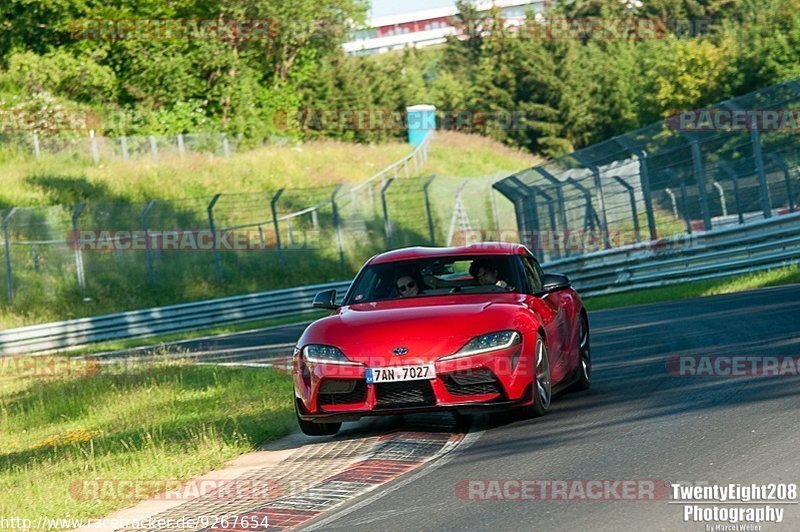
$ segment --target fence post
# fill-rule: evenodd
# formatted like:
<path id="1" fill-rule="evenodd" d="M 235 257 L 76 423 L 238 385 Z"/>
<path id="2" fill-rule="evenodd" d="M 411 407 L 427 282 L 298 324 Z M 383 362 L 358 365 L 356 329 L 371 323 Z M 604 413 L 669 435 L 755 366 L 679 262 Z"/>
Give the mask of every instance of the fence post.
<path id="1" fill-rule="evenodd" d="M 34 154 L 36 159 L 40 159 L 41 155 L 40 143 L 39 141 L 38 134 L 34 132 L 32 135 L 33 146 L 34 150 Z"/>
<path id="2" fill-rule="evenodd" d="M 179 153 L 179 157 L 183 160 L 185 156 L 185 150 L 183 134 L 178 134 L 177 137 L 177 144 Z"/>
<path id="3" fill-rule="evenodd" d="M 332 220 L 334 228 L 338 251 L 340 267 L 343 272 L 345 267 L 344 256 L 344 252 L 338 208 L 336 201 L 336 197 L 343 185 L 337 185 L 332 192 L 330 199 L 332 208 Z"/>
<path id="4" fill-rule="evenodd" d="M 604 195 L 602 184 L 602 180 L 599 169 L 592 161 L 579 155 L 574 154 L 571 156 L 592 173 L 594 181 L 596 200 L 600 208 L 600 215 L 599 219 L 602 239 L 603 239 L 603 245 L 605 249 L 610 249 L 609 234 Z"/>
<path id="5" fill-rule="evenodd" d="M 766 177 L 766 173 L 762 151 L 757 113 L 745 113 L 751 115 L 751 121 L 749 126 L 754 162 L 759 183 L 760 195 L 762 210 L 765 219 L 772 217 L 772 209 L 770 195 Z M 727 101 L 720 105 L 738 111 L 745 111 L 731 101 Z M 791 82 L 788 85 L 793 86 Z"/>
<path id="6" fill-rule="evenodd" d="M 124 161 L 127 161 L 129 157 L 127 145 L 127 140 L 125 136 L 122 136 L 120 140 L 122 157 Z"/>
<path id="7" fill-rule="evenodd" d="M 207 212 L 210 230 L 212 234 L 214 256 L 215 266 L 217 277 L 220 283 L 224 283 L 225 281 L 218 244 L 217 234 L 213 212 L 214 207 L 221 196 L 221 194 L 219 193 L 214 195 L 211 201 L 207 207 Z"/>
<path id="8" fill-rule="evenodd" d="M 151 151 L 151 155 L 153 159 L 154 160 L 158 160 L 158 152 L 156 140 L 154 135 L 149 135 L 149 140 Z"/>
<path id="9" fill-rule="evenodd" d="M 712 228 L 710 213 L 707 194 L 707 185 L 704 167 L 703 166 L 702 157 L 699 146 L 699 141 L 695 139 L 690 140 L 694 168 L 694 172 L 696 177 L 705 229 L 707 231 Z"/>
<path id="10" fill-rule="evenodd" d="M 274 229 L 276 238 L 276 244 L 278 253 L 279 263 L 283 267 L 283 255 L 281 243 L 279 223 L 277 215 L 276 206 L 277 202 L 285 189 L 281 188 L 275 193 L 271 199 L 270 204 Z"/>
<path id="11" fill-rule="evenodd" d="M 611 177 L 624 187 L 628 193 L 628 194 L 631 205 L 634 227 L 634 231 L 636 242 L 640 242 L 640 230 L 638 216 L 638 212 L 635 199 L 635 188 L 619 176 L 616 175 Z"/>
<path id="12" fill-rule="evenodd" d="M 384 225 L 387 244 L 387 248 L 392 249 L 392 238 L 393 238 L 391 222 L 389 218 L 386 197 L 386 193 L 388 189 L 394 181 L 394 178 L 389 178 L 381 189 L 381 199 L 384 218 Z"/>
<path id="13" fill-rule="evenodd" d="M 99 164 L 100 159 L 99 156 L 99 151 L 95 134 L 94 130 L 89 130 L 90 140 L 90 147 L 93 160 L 95 164 Z"/>
<path id="14" fill-rule="evenodd" d="M 31 250 L 34 267 L 34 271 L 38 273 L 40 270 L 40 263 L 39 259 L 38 248 L 36 244 L 31 245 Z"/>
<path id="15" fill-rule="evenodd" d="M 13 283 L 13 277 L 10 253 L 11 249 L 10 247 L 9 230 L 9 224 L 17 209 L 15 206 L 4 218 L 2 222 L 2 227 L 4 239 L 6 273 L 7 291 L 9 303 L 13 303 L 14 294 Z"/>
<path id="16" fill-rule="evenodd" d="M 72 221 L 73 237 L 75 244 L 75 256 L 77 277 L 82 297 L 85 297 L 85 276 L 80 235 L 79 231 L 78 222 L 79 218 L 87 205 L 83 202 L 77 205 L 77 206 L 73 212 L 71 220 Z"/>
<path id="17" fill-rule="evenodd" d="M 435 245 L 435 237 L 434 226 L 429 195 L 429 188 L 433 181 L 435 180 L 436 176 L 434 175 L 427 179 L 423 186 L 423 189 L 425 204 L 428 226 L 429 234 L 431 245 Z"/>
<path id="18" fill-rule="evenodd" d="M 755 162 L 761 195 L 762 210 L 765 218 L 772 218 L 772 212 L 771 201 L 768 188 L 760 141 L 760 133 L 754 125 L 751 128 L 751 142 L 753 149 Z"/>
<path id="19" fill-rule="evenodd" d="M 625 137 L 615 137 L 615 140 L 637 158 L 639 163 L 642 192 L 648 223 L 648 227 L 650 235 L 650 240 L 653 241 L 657 239 L 657 231 L 650 187 L 650 179 L 646 153 L 645 151 L 637 147 Z"/>
<path id="20" fill-rule="evenodd" d="M 155 274 L 153 262 L 151 244 L 149 232 L 148 217 L 149 212 L 155 204 L 155 201 L 149 200 L 146 205 L 141 214 L 141 221 L 145 237 L 146 255 L 146 260 L 148 275 L 148 280 L 151 285 L 155 285 Z"/>

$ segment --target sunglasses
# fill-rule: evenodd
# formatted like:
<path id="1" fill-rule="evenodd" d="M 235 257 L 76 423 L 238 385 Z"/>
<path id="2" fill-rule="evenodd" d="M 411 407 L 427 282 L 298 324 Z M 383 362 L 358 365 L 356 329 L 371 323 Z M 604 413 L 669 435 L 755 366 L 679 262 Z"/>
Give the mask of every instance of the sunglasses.
<path id="1" fill-rule="evenodd" d="M 407 291 L 406 290 L 414 288 L 417 285 L 412 281 L 405 285 L 398 285 L 397 288 L 401 293 L 405 293 Z"/>

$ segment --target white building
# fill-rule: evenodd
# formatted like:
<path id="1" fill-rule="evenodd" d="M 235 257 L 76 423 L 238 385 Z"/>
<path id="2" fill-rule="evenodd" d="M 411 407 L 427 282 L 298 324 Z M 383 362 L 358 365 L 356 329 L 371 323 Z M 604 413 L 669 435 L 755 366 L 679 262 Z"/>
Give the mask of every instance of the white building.
<path id="1" fill-rule="evenodd" d="M 456 30 L 451 24 L 451 18 L 459 14 L 456 5 L 436 8 L 373 18 L 368 21 L 366 29 L 358 30 L 352 34 L 352 40 L 343 45 L 345 52 L 351 55 L 363 55 L 379 53 L 410 47 L 419 48 L 444 43 L 448 35 L 455 35 Z M 494 5 L 500 8 L 503 18 L 522 20 L 529 9 L 539 14 L 544 11 L 546 0 L 496 0 L 477 2 L 476 7 L 481 12 L 487 12 Z"/>

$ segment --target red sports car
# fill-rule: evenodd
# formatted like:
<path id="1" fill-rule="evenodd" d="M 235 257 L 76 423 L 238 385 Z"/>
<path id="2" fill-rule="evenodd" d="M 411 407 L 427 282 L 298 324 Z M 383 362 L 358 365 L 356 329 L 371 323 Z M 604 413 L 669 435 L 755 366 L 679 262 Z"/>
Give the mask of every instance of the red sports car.
<path id="1" fill-rule="evenodd" d="M 335 435 L 342 423 L 362 417 L 435 410 L 513 409 L 524 417 L 545 415 L 554 394 L 568 388 L 587 389 L 592 381 L 588 318 L 582 302 L 565 275 L 545 274 L 531 252 L 522 244 L 482 243 L 458 248 L 407 248 L 387 252 L 371 258 L 357 275 L 339 307 L 334 289 L 318 293 L 313 306 L 332 309 L 334 313 L 311 324 L 302 334 L 295 349 L 293 369 L 295 403 L 299 426 L 308 435 Z"/>

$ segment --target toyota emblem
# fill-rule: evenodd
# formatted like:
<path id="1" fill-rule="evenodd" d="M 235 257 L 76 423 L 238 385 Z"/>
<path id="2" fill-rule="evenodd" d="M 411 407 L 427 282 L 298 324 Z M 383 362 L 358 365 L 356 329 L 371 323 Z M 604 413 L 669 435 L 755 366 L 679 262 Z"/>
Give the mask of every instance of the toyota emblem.
<path id="1" fill-rule="evenodd" d="M 408 353 L 408 349 L 406 347 L 400 346 L 399 347 L 395 347 L 392 352 L 393 352 L 393 354 L 398 356 L 405 355 Z"/>

